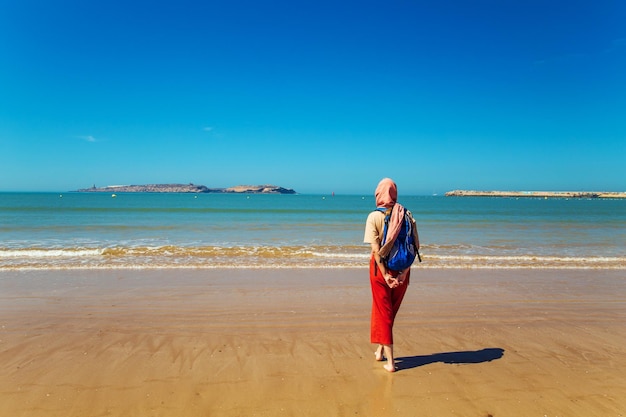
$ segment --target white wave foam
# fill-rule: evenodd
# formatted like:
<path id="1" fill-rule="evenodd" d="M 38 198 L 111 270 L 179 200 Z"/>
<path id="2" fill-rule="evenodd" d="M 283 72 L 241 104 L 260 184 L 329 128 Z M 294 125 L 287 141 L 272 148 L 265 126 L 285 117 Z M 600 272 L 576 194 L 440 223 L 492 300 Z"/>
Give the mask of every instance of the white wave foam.
<path id="1" fill-rule="evenodd" d="M 367 268 L 369 256 L 369 252 L 358 252 L 353 249 L 344 251 L 327 248 L 278 248 L 241 247 L 235 250 L 231 248 L 225 251 L 215 247 L 201 248 L 190 248 L 171 246 L 164 247 L 120 248 L 87 248 L 83 247 L 63 248 L 24 248 L 18 249 L 0 248 L 0 270 L 91 269 L 164 269 L 267 268 Z M 415 263 L 415 268 L 422 269 L 622 269 L 626 269 L 626 257 L 583 257 L 519 255 L 450 255 L 422 253 L 423 263 Z"/>
<path id="2" fill-rule="evenodd" d="M 576 257 L 536 256 L 532 255 L 510 256 L 476 255 L 429 255 L 429 259 L 444 261 L 465 261 L 469 262 L 484 261 L 505 261 L 509 262 L 522 261 L 526 262 L 530 261 L 553 262 L 574 263 L 597 262 L 605 262 L 609 263 L 626 262 L 626 257 L 588 257 L 584 258 Z"/>
<path id="3" fill-rule="evenodd" d="M 308 252 L 313 256 L 322 258 L 326 258 L 349 259 L 369 259 L 370 255 L 369 253 L 361 254 L 336 253 L 328 253 L 312 252 Z"/>
<path id="4" fill-rule="evenodd" d="M 102 249 L 27 249 L 15 249 L 13 250 L 0 250 L 0 258 L 51 258 L 74 257 L 81 257 L 98 256 L 102 255 L 103 251 Z"/>

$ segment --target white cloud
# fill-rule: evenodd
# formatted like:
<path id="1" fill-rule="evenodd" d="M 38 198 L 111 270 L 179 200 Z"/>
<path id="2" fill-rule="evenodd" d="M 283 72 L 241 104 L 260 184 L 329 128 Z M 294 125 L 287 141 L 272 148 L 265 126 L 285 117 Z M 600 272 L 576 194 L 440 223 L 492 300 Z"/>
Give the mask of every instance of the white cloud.
<path id="1" fill-rule="evenodd" d="M 77 138 L 83 140 L 87 142 L 91 142 L 92 143 L 100 141 L 93 136 L 91 135 L 87 135 L 85 136 L 77 136 Z"/>
<path id="2" fill-rule="evenodd" d="M 212 130 L 215 128 L 211 127 L 205 127 L 204 126 L 203 131 L 208 132 L 214 131 Z"/>

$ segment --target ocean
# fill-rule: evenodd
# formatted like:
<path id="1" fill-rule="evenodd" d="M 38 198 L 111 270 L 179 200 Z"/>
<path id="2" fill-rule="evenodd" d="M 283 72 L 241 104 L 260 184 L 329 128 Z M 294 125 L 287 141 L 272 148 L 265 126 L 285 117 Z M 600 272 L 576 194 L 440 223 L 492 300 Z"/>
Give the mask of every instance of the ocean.
<path id="1" fill-rule="evenodd" d="M 183 194 L 117 193 L 65 193 L 0 193 L 0 270 L 84 269 L 221 268 L 367 268 L 370 246 L 362 243 L 365 219 L 375 207 L 374 195 L 335 195 Z M 626 200 L 457 197 L 431 196 L 401 196 L 399 202 L 411 210 L 418 224 L 423 262 L 415 267 L 436 268 L 509 269 L 513 268 L 580 269 L 626 269 Z"/>

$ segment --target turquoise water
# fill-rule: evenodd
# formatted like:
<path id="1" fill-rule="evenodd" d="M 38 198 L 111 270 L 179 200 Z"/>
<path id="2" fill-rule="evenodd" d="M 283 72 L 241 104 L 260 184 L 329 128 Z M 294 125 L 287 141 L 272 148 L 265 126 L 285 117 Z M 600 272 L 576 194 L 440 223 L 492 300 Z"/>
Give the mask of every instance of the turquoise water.
<path id="1" fill-rule="evenodd" d="M 370 248 L 362 243 L 365 218 L 374 207 L 373 196 L 204 194 L 174 194 L 120 193 L 114 199 L 109 193 L 0 193 L 0 269 L 156 268 L 271 267 L 366 267 Z M 487 198 L 424 196 L 406 196 L 399 201 L 413 212 L 418 224 L 424 268 L 585 268 L 626 269 L 626 200 L 574 199 Z"/>

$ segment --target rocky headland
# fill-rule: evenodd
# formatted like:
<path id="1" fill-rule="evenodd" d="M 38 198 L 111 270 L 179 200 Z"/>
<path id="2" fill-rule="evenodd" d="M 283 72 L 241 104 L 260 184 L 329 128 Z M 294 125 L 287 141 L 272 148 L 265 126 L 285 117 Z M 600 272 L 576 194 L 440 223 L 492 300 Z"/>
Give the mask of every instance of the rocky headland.
<path id="1" fill-rule="evenodd" d="M 626 198 L 626 192 L 606 192 L 584 191 L 486 191 L 464 190 L 453 190 L 445 193 L 445 196 L 466 197 L 509 197 L 518 198 L 522 197 L 529 198 Z"/>
<path id="2" fill-rule="evenodd" d="M 101 187 L 94 186 L 90 188 L 80 189 L 76 192 L 130 193 L 236 193 L 259 194 L 296 194 L 295 190 L 272 185 L 242 185 L 226 188 L 210 188 L 203 185 L 197 185 L 191 184 L 159 184 L 137 185 L 116 185 Z"/>

